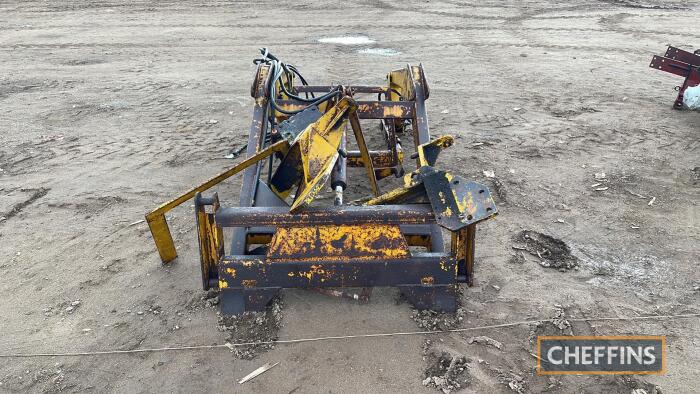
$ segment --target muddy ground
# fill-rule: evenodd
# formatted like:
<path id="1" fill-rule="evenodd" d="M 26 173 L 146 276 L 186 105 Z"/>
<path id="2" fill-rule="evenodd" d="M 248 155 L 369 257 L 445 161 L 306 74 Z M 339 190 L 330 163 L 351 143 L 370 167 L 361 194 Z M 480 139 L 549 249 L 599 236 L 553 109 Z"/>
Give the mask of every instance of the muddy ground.
<path id="1" fill-rule="evenodd" d="M 667 43 L 689 50 L 700 47 L 697 1 L 408 1 L 304 2 L 162 1 L 0 2 L 0 353 L 140 349 L 175 345 L 223 344 L 232 334 L 220 328 L 214 298 L 202 292 L 191 204 L 186 204 L 171 213 L 171 224 L 181 257 L 169 266 L 161 266 L 142 214 L 180 191 L 233 164 L 225 155 L 245 143 L 253 103 L 248 94 L 253 70 L 251 60 L 262 45 L 300 67 L 308 80 L 323 82 L 380 83 L 388 69 L 423 62 L 432 89 L 428 107 L 433 135 L 454 134 L 457 144 L 442 156 L 438 165 L 489 185 L 497 196 L 501 214 L 478 229 L 477 276 L 474 288 L 464 289 L 461 315 L 436 324 L 463 327 L 551 317 L 550 323 L 439 336 L 412 336 L 281 345 L 253 350 L 252 356 L 226 349 L 66 358 L 0 359 L 0 391 L 437 392 L 434 385 L 466 392 L 630 392 L 635 387 L 651 393 L 656 385 L 668 394 L 698 391 L 699 320 L 569 322 L 570 318 L 699 312 L 700 114 L 670 110 L 680 78 L 647 68 L 652 54 L 665 52 Z M 639 379 L 594 376 L 541 377 L 534 374 L 533 340 L 538 334 L 662 334 L 668 337 L 668 373 Z M 283 291 L 279 331 L 267 334 L 283 339 L 392 331 L 412 331 L 426 325 L 394 289 L 376 289 L 368 305 L 305 291 Z M 319 43 L 319 38 L 358 34 L 375 41 L 355 46 Z M 243 387 L 235 382 L 267 361 L 280 364 Z M 239 178 L 218 189 L 226 202 L 236 201 Z M 277 321 L 262 321 L 261 325 L 275 331 Z"/>

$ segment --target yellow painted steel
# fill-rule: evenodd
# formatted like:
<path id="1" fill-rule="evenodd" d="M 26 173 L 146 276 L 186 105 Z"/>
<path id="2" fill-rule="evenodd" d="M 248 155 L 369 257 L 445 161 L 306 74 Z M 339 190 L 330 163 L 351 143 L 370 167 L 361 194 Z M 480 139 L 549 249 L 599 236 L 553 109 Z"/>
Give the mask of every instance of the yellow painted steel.
<path id="1" fill-rule="evenodd" d="M 442 150 L 452 146 L 454 142 L 454 138 L 450 135 L 446 135 L 435 139 L 427 143 L 419 145 L 417 148 L 419 167 L 424 166 L 431 166 L 435 163 L 429 163 L 426 157 L 425 149 L 428 147 L 436 147 Z"/>
<path id="2" fill-rule="evenodd" d="M 216 226 L 214 218 L 214 213 L 207 213 L 204 204 L 197 206 L 197 220 L 198 230 L 199 248 L 202 276 L 205 290 L 209 288 L 210 273 L 217 264 L 224 253 L 223 234 L 220 227 Z M 216 212 L 220 206 L 218 198 L 218 194 L 214 193 L 212 207 L 212 211 Z"/>
<path id="3" fill-rule="evenodd" d="M 357 114 L 353 112 L 350 116 L 350 120 L 354 134 L 361 156 L 374 196 L 379 196 L 380 193 L 373 165 L 360 124 Z"/>
<path id="4" fill-rule="evenodd" d="M 364 205 L 380 205 L 387 204 L 396 203 L 406 197 L 422 190 L 423 187 L 422 184 L 410 184 L 412 185 L 397 188 L 390 191 L 372 199 L 368 200 Z"/>
<path id="5" fill-rule="evenodd" d="M 407 100 L 412 100 L 415 98 L 413 74 L 411 67 L 408 64 L 405 68 L 397 70 L 391 71 L 387 76 L 389 92 L 390 101 L 399 101 L 400 99 Z"/>
<path id="6" fill-rule="evenodd" d="M 267 255 L 268 261 L 277 262 L 290 261 L 365 260 L 406 258 L 410 256 L 408 245 L 399 227 L 395 225 L 372 225 L 365 224 L 361 225 L 328 225 L 313 227 L 280 227 L 271 241 Z"/>
<path id="7" fill-rule="evenodd" d="M 338 157 L 338 151 L 348 119 L 356 110 L 357 106 L 351 98 L 345 97 L 323 114 L 319 120 L 309 126 L 298 136 L 290 150 L 296 153 L 295 144 L 299 147 L 300 161 L 303 174 L 299 191 L 290 208 L 290 212 L 295 213 L 310 203 L 326 183 Z"/>
<path id="8" fill-rule="evenodd" d="M 288 141 L 284 140 L 271 145 L 260 151 L 255 155 L 248 158 L 234 167 L 219 174 L 205 182 L 192 188 L 185 193 L 163 204 L 145 216 L 161 259 L 163 263 L 167 263 L 173 260 L 177 257 L 176 249 L 164 214 L 194 197 L 198 192 L 202 192 L 214 186 L 265 158 L 277 152 L 287 153 L 289 146 Z"/>

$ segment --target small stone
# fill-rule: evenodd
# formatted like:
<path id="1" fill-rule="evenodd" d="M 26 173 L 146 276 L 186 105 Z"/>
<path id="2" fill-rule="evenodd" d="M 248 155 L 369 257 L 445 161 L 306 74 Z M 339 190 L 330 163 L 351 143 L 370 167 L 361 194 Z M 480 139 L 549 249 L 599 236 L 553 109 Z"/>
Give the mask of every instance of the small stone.
<path id="1" fill-rule="evenodd" d="M 495 172 L 492 170 L 484 170 L 483 173 L 484 176 L 488 178 L 494 178 L 495 176 Z"/>
<path id="2" fill-rule="evenodd" d="M 65 310 L 67 313 L 72 313 L 75 308 L 72 306 L 67 307 Z"/>
<path id="3" fill-rule="evenodd" d="M 92 331 L 90 328 L 84 328 L 82 331 L 85 333 Z"/>
<path id="4" fill-rule="evenodd" d="M 71 302 L 71 306 L 74 306 L 75 307 L 81 304 L 81 301 L 80 300 L 76 300 L 76 301 Z"/>
<path id="5" fill-rule="evenodd" d="M 218 122 L 218 120 L 212 119 L 211 119 L 207 122 L 210 124 L 217 124 Z"/>
<path id="6" fill-rule="evenodd" d="M 500 289 L 500 286 L 496 285 L 492 285 L 492 286 L 495 290 L 500 291 L 501 287 Z"/>
<path id="7" fill-rule="evenodd" d="M 492 338 L 485 336 L 475 336 L 477 337 L 472 337 L 468 339 L 468 343 L 471 344 L 473 343 L 484 344 L 492 346 L 498 349 L 502 349 L 503 346 L 502 343 Z"/>
<path id="8" fill-rule="evenodd" d="M 139 312 L 138 310 L 137 315 L 143 315 L 144 312 L 140 311 Z"/>

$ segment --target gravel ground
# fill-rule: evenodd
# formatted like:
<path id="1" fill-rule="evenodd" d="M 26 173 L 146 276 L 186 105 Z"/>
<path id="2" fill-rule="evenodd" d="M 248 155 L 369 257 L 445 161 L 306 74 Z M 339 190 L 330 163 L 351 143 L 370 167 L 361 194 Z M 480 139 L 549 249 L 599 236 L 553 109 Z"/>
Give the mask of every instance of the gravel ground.
<path id="1" fill-rule="evenodd" d="M 1 359 L 0 391 L 191 392 L 436 392 L 449 368 L 463 392 L 621 392 L 659 387 L 666 393 L 698 392 L 699 320 L 569 322 L 573 318 L 698 312 L 700 297 L 698 203 L 700 199 L 700 114 L 670 110 L 680 78 L 647 68 L 652 55 L 670 44 L 691 50 L 700 46 L 697 2 L 640 0 L 415 2 L 397 1 L 326 2 L 140 1 L 7 1 L 0 2 L 0 180 L 0 333 L 0 353 L 86 351 L 223 343 L 240 335 L 220 328 L 215 299 L 201 291 L 193 208 L 187 203 L 171 213 L 171 226 L 181 257 L 169 266 L 161 266 L 146 225 L 138 222 L 149 209 L 235 162 L 223 157 L 245 143 L 253 104 L 249 93 L 257 47 L 264 46 L 298 67 L 311 82 L 382 83 L 386 71 L 422 61 L 432 89 L 428 107 L 433 135 L 454 134 L 456 145 L 442 155 L 438 166 L 491 186 L 501 214 L 479 228 L 475 287 L 463 290 L 460 316 L 415 314 L 393 289 L 375 289 L 369 304 L 359 304 L 306 291 L 283 291 L 281 309 L 259 321 L 269 339 L 417 330 L 429 326 L 471 327 L 534 318 L 552 318 L 546 323 L 475 332 L 303 343 L 239 352 L 223 349 L 99 356 Z M 632 377 L 588 376 L 540 377 L 535 374 L 534 337 L 544 334 L 662 334 L 668 337 L 668 373 L 662 376 Z M 281 364 L 243 386 L 236 381 L 268 361 Z M 236 202 L 240 179 L 217 188 L 225 203 Z M 347 46 L 317 40 L 346 35 L 366 37 L 365 43 Z"/>

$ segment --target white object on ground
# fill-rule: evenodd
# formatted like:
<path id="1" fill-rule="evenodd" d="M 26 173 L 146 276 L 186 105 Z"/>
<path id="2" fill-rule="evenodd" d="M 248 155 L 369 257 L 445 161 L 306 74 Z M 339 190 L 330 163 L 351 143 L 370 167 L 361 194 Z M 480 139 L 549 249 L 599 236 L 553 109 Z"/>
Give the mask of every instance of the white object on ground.
<path id="1" fill-rule="evenodd" d="M 237 382 L 241 384 L 242 384 L 256 377 L 270 369 L 279 364 L 279 362 L 272 364 L 271 363 L 267 363 L 260 367 L 255 370 Z"/>
<path id="2" fill-rule="evenodd" d="M 700 85 L 686 88 L 683 98 L 683 102 L 684 106 L 688 108 L 688 109 L 700 111 Z"/>
<path id="3" fill-rule="evenodd" d="M 396 56 L 401 54 L 402 53 L 398 51 L 390 48 L 366 48 L 358 51 L 358 53 L 363 54 L 383 56 Z"/>
<path id="4" fill-rule="evenodd" d="M 348 45 L 353 45 L 370 44 L 376 41 L 366 36 L 342 36 L 340 37 L 330 37 L 322 38 L 318 40 L 321 43 L 333 44 Z"/>

